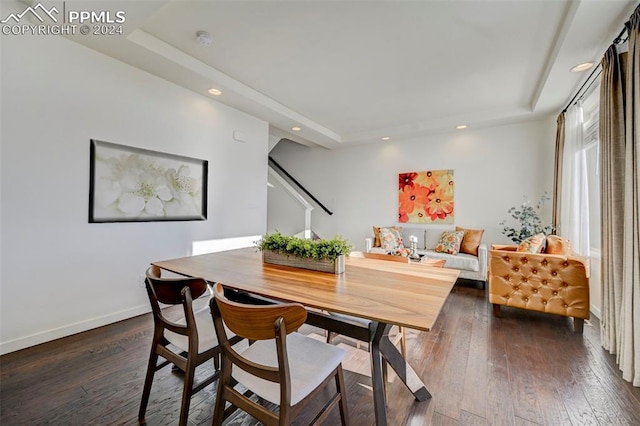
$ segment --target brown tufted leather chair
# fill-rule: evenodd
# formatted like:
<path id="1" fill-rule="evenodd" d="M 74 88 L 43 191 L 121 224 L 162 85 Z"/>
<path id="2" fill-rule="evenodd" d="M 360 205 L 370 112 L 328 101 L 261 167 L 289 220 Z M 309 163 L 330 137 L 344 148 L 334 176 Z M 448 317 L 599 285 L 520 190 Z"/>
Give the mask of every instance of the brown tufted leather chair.
<path id="1" fill-rule="evenodd" d="M 517 246 L 500 246 L 494 245 L 489 253 L 489 300 L 493 305 L 494 315 L 499 317 L 501 305 L 566 316 L 574 318 L 574 331 L 582 334 L 584 319 L 589 319 L 589 285 L 588 270 L 583 259 L 569 256 L 543 253 L 537 254 L 516 251 Z"/>

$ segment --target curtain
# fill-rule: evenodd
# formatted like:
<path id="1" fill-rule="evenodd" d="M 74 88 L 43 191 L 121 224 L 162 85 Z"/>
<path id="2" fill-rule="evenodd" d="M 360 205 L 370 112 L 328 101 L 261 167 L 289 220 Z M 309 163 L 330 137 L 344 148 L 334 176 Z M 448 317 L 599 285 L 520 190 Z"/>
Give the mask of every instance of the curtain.
<path id="1" fill-rule="evenodd" d="M 640 131 L 640 7 L 638 7 L 627 24 L 629 52 L 618 56 L 614 45 L 609 48 L 602 61 L 602 72 L 600 118 L 602 219 L 602 277 L 603 289 L 601 331 L 601 340 L 604 348 L 615 355 L 624 379 L 640 387 L 640 185 L 640 160 L 638 152 L 638 139 Z"/>
<path id="2" fill-rule="evenodd" d="M 557 233 L 559 221 L 560 221 L 560 207 L 561 185 L 562 156 L 564 148 L 565 136 L 565 113 L 563 112 L 558 115 L 557 122 L 554 171 L 553 205 L 552 218 L 552 223 L 555 233 Z"/>
<path id="3" fill-rule="evenodd" d="M 590 243 L 589 238 L 589 215 L 588 192 L 587 162 L 583 134 L 583 111 L 582 104 L 580 101 L 568 109 L 566 114 L 565 133 L 561 167 L 560 202 L 560 219 L 556 233 L 570 240 L 572 250 L 581 256 L 589 256 Z"/>

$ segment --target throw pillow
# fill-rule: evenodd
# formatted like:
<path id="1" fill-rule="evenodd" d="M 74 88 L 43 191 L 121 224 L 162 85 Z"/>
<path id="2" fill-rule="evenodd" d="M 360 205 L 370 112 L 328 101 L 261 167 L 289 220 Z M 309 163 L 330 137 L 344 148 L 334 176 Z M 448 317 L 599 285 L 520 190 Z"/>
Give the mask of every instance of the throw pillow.
<path id="1" fill-rule="evenodd" d="M 373 246 L 374 247 L 380 247 L 381 245 L 380 236 L 379 231 L 380 233 L 380 227 L 373 226 L 374 239 Z"/>
<path id="2" fill-rule="evenodd" d="M 482 236 L 484 231 L 483 229 L 477 230 L 471 229 L 467 229 L 456 227 L 456 231 L 463 231 L 464 234 L 460 248 L 460 252 L 470 254 L 476 256 L 478 255 L 478 248 L 481 242 Z"/>
<path id="3" fill-rule="evenodd" d="M 546 237 L 544 233 L 540 233 L 531 236 L 527 238 L 521 242 L 517 249 L 518 252 L 541 253 L 545 250 Z"/>
<path id="4" fill-rule="evenodd" d="M 395 251 L 403 247 L 403 242 L 400 228 L 394 227 L 380 227 L 379 231 L 381 247 L 386 250 Z"/>
<path id="5" fill-rule="evenodd" d="M 442 233 L 442 234 L 438 243 L 435 248 L 436 252 L 452 254 L 457 255 L 460 250 L 460 246 L 464 235 L 464 231 L 446 231 Z"/>
<path id="6" fill-rule="evenodd" d="M 550 235 L 546 237 L 546 248 L 545 252 L 549 254 L 569 255 L 571 254 L 570 241 L 562 237 L 554 235 Z"/>

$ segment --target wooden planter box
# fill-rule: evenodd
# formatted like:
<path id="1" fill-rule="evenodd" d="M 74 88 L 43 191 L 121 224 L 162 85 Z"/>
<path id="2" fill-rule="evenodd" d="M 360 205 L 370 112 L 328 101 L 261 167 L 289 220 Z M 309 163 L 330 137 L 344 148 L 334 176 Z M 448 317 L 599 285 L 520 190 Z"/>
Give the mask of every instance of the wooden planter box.
<path id="1" fill-rule="evenodd" d="M 344 255 L 339 256 L 335 261 L 327 260 L 318 260 L 307 258 L 303 258 L 267 250 L 262 250 L 263 262 L 273 264 L 286 266 L 339 274 L 343 273 L 345 269 L 345 260 Z"/>

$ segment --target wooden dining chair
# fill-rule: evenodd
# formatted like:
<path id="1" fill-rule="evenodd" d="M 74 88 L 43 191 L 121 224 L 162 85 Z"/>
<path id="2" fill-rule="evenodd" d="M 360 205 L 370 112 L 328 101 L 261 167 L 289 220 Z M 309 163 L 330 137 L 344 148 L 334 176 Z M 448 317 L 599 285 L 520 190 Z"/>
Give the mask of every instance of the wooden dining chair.
<path id="1" fill-rule="evenodd" d="M 143 424 L 155 372 L 170 364 L 184 373 L 184 380 L 179 421 L 179 425 L 186 425 L 187 421 L 191 396 L 216 380 L 219 374 L 219 360 L 220 348 L 208 308 L 194 312 L 193 301 L 201 296 L 205 297 L 209 289 L 207 282 L 201 278 L 175 278 L 171 279 L 161 278 L 159 268 L 153 266 L 147 269 L 145 284 L 152 310 L 154 325 L 154 332 L 138 417 Z M 215 370 L 213 374 L 194 386 L 195 371 L 197 367 L 211 359 Z M 177 320 L 167 317 L 159 305 L 182 305 L 182 317 Z M 240 339 L 233 335 L 232 342 L 236 342 Z M 158 357 L 162 357 L 164 361 L 158 364 Z M 179 313 L 173 309 L 172 313 Z"/>
<path id="2" fill-rule="evenodd" d="M 286 303 L 273 305 L 252 305 L 235 302 L 226 298 L 221 283 L 214 287 L 214 298 L 210 300 L 211 313 L 222 352 L 222 365 L 214 411 L 213 425 L 219 425 L 239 408 L 266 425 L 290 425 L 309 401 L 314 400 L 331 381 L 335 381 L 335 392 L 314 419 L 312 424 L 321 423 L 338 403 L 342 425 L 348 425 L 348 418 L 342 361 L 346 353 L 344 350 L 294 332 L 305 322 L 307 314 L 305 308 L 299 304 Z M 233 348 L 228 338 L 225 325 L 234 333 L 253 342 L 248 348 L 240 352 Z M 250 398 L 251 394 L 278 406 L 279 410 L 274 411 Z M 236 387 L 237 383 L 249 390 L 249 394 Z M 226 402 L 231 404 L 225 409 Z"/>

